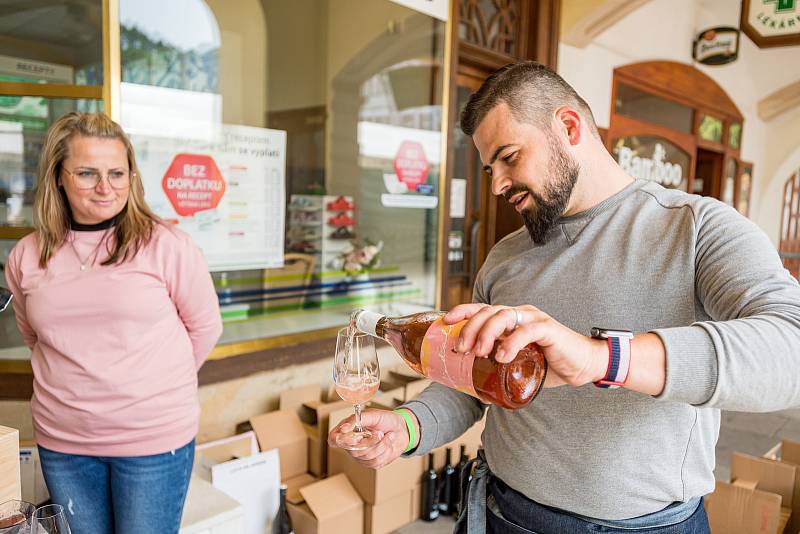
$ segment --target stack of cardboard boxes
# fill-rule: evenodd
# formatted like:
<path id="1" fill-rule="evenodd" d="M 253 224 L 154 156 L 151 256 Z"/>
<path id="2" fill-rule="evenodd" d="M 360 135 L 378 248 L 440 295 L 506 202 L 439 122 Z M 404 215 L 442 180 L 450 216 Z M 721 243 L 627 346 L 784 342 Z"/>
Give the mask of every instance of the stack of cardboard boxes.
<path id="1" fill-rule="evenodd" d="M 0 426 L 0 503 L 10 500 L 19 500 L 21 495 L 19 452 L 19 433 L 17 429 Z"/>
<path id="2" fill-rule="evenodd" d="M 800 534 L 800 442 L 783 440 L 779 447 L 760 458 L 736 452 L 732 454 L 730 483 L 717 481 L 715 491 L 706 497 L 705 505 L 712 534 Z"/>
<path id="3" fill-rule="evenodd" d="M 386 534 L 418 518 L 420 513 L 420 482 L 425 467 L 421 457 L 402 458 L 379 470 L 365 468 L 352 459 L 345 451 L 327 447 L 327 435 L 334 426 L 354 412 L 352 406 L 340 400 L 332 388 L 325 392 L 318 386 L 308 386 L 282 391 L 278 411 L 260 415 L 239 426 L 237 436 L 198 446 L 197 472 L 214 483 L 213 469 L 244 457 L 251 457 L 276 448 L 279 456 L 280 480 L 288 486 L 287 506 L 296 534 L 321 534 L 346 532 L 350 534 Z M 371 407 L 390 409 L 416 396 L 430 382 L 404 373 L 388 372 Z M 478 450 L 483 422 L 479 422 L 463 436 L 449 445 L 457 452 L 460 444 L 464 443 L 472 455 Z M 434 452 L 438 467 L 443 466 L 445 446 Z M 268 514 L 275 514 L 274 507 L 264 505 Z M 245 516 L 254 513 L 245 506 Z M 273 491 L 277 484 L 272 480 Z"/>

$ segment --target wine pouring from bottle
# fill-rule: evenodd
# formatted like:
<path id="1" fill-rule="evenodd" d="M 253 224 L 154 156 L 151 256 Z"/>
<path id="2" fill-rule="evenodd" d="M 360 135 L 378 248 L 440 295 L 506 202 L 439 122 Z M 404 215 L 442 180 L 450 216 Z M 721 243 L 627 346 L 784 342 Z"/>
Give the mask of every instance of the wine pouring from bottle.
<path id="1" fill-rule="evenodd" d="M 365 310 L 356 310 L 351 317 L 351 322 L 357 330 L 387 341 L 413 370 L 441 384 L 473 396 L 484 402 L 510 409 L 517 409 L 527 405 L 535 398 L 543 386 L 547 370 L 547 364 L 543 353 L 534 342 L 521 349 L 512 362 L 500 363 L 495 360 L 498 341 L 487 358 L 477 358 L 474 354 L 458 352 L 455 348 L 462 328 L 467 321 L 449 325 L 444 322 L 446 312 L 438 311 L 422 312 L 400 317 L 389 317 Z"/>

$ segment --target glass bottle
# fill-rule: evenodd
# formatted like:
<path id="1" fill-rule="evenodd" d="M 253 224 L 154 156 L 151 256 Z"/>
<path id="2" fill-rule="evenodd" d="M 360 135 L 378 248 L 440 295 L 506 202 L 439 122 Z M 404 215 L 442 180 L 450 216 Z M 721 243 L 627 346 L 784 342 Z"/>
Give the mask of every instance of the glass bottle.
<path id="1" fill-rule="evenodd" d="M 429 453 L 428 458 L 428 468 L 423 475 L 422 479 L 421 490 L 422 503 L 421 504 L 421 519 L 424 521 L 434 521 L 439 515 L 439 510 L 437 504 L 437 486 L 438 476 L 434 468 L 433 455 Z"/>
<path id="2" fill-rule="evenodd" d="M 279 508 L 272 524 L 272 534 L 294 534 L 294 532 L 288 512 L 286 504 L 286 496 L 288 488 L 286 484 L 281 484 L 280 489 L 280 497 Z"/>
<path id="3" fill-rule="evenodd" d="M 444 324 L 443 318 L 446 312 L 436 311 L 422 312 L 400 317 L 390 317 L 364 310 L 354 311 L 351 322 L 358 330 L 383 339 L 390 344 L 413 370 L 439 383 L 479 398 L 483 402 L 497 405 L 504 408 L 515 409 L 525 406 L 535 398 L 544 383 L 547 369 L 546 361 L 538 345 L 532 343 L 520 350 L 515 359 L 507 363 L 497 362 L 494 357 L 499 341 L 495 345 L 488 357 L 477 357 L 473 354 L 461 353 L 454 348 L 465 321 L 451 325 Z"/>
<path id="4" fill-rule="evenodd" d="M 439 473 L 440 485 L 439 501 L 438 506 L 442 515 L 452 515 L 454 507 L 453 498 L 453 488 L 457 483 L 455 475 L 455 469 L 451 462 L 452 460 L 452 451 L 450 447 L 446 447 L 446 451 L 445 464 Z"/>

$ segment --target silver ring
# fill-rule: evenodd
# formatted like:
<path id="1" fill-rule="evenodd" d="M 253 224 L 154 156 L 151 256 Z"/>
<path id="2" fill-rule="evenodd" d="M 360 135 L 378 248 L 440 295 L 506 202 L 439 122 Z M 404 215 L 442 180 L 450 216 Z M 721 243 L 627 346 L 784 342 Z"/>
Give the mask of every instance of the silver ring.
<path id="1" fill-rule="evenodd" d="M 522 322 L 522 315 L 520 311 L 515 309 L 515 322 L 514 329 L 516 329 Z"/>

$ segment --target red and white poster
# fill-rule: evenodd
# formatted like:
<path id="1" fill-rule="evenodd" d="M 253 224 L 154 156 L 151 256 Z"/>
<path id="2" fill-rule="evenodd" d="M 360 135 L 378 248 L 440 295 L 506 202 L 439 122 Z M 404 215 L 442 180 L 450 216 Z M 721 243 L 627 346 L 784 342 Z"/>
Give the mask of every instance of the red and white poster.
<path id="1" fill-rule="evenodd" d="M 145 198 L 153 210 L 161 217 L 189 234 L 203 251 L 212 271 L 279 267 L 283 265 L 285 197 L 285 164 L 286 132 L 282 131 L 233 125 L 218 125 L 215 130 L 202 132 L 195 137 L 161 135 L 151 130 L 145 133 L 129 127 L 145 189 Z"/>
<path id="2" fill-rule="evenodd" d="M 209 154 L 190 154 L 182 153 L 176 155 L 163 177 L 161 186 L 164 192 L 178 215 L 183 216 L 192 216 L 199 212 L 216 208 L 225 193 L 225 181 L 214 160 Z"/>
<path id="3" fill-rule="evenodd" d="M 401 143 L 394 161 L 394 169 L 399 182 L 404 183 L 409 191 L 416 191 L 418 184 L 425 183 L 430 168 L 424 152 L 422 144 L 417 141 L 406 140 Z"/>

